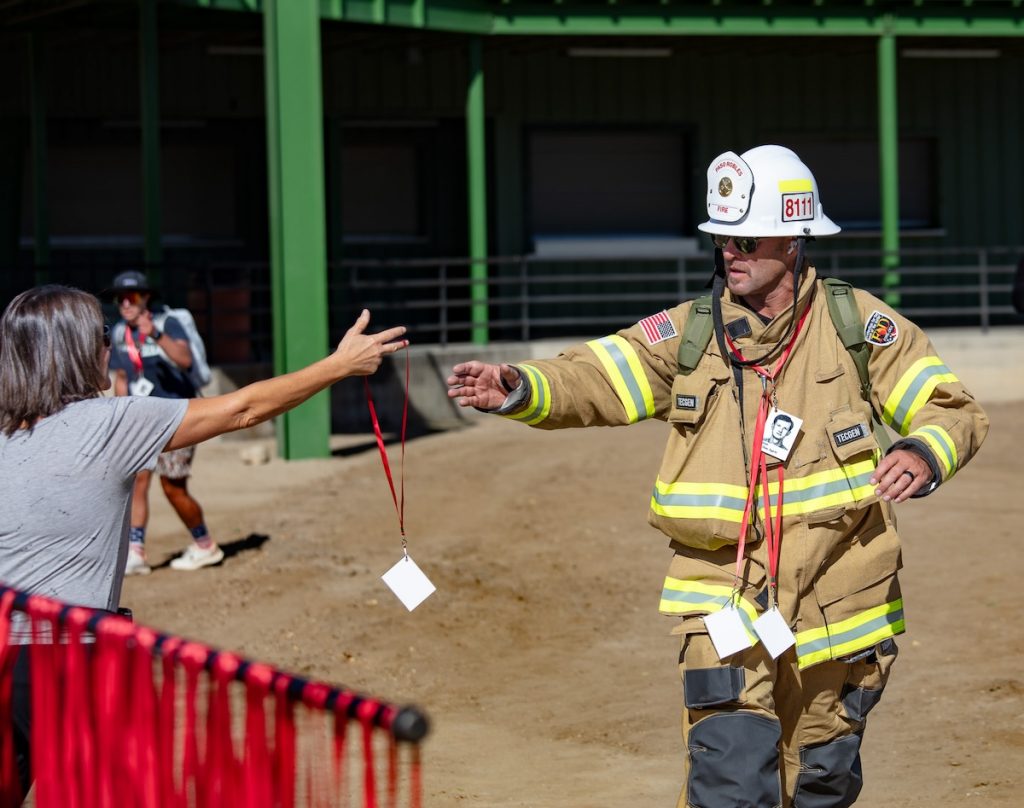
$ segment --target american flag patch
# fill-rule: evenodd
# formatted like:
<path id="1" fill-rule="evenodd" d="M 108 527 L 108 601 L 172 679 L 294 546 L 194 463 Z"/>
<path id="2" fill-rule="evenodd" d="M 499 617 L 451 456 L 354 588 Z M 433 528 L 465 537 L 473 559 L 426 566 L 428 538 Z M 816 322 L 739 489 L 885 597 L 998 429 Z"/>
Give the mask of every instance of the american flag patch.
<path id="1" fill-rule="evenodd" d="M 678 335 L 674 325 L 665 310 L 656 314 L 643 319 L 639 323 L 645 334 L 648 340 L 649 344 L 654 345 Z"/>

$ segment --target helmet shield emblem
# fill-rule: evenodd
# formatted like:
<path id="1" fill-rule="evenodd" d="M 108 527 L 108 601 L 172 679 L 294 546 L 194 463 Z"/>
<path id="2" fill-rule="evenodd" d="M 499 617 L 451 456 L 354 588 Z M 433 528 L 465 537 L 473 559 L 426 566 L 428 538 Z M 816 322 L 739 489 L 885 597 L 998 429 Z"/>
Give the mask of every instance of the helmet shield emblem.
<path id="1" fill-rule="evenodd" d="M 737 222 L 747 214 L 753 189 L 753 175 L 747 163 L 736 153 L 729 151 L 720 155 L 711 162 L 707 173 L 708 185 L 707 210 L 711 221 L 728 222 Z"/>

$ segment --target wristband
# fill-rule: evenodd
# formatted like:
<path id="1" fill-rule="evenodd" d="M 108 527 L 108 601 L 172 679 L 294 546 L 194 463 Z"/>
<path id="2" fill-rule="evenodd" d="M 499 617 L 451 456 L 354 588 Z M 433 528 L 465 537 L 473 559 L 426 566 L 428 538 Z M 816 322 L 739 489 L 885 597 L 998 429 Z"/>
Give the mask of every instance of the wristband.
<path id="1" fill-rule="evenodd" d="M 154 342 L 158 342 L 162 337 L 164 333 L 160 331 L 155 329 L 150 335 L 150 337 Z"/>

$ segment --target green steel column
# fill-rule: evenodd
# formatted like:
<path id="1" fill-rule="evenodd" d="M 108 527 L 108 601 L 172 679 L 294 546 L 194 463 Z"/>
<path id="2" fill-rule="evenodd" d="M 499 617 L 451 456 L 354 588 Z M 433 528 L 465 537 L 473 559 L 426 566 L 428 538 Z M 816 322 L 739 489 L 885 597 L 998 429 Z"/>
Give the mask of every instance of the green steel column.
<path id="1" fill-rule="evenodd" d="M 318 0 L 264 0 L 264 30 L 271 263 L 275 374 L 293 371 L 322 358 L 328 348 L 326 285 L 325 228 L 319 5 Z M 278 450 L 288 460 L 329 455 L 330 397 L 326 390 L 277 420 Z"/>
<path id="2" fill-rule="evenodd" d="M 34 225 L 34 252 L 35 278 L 37 285 L 47 282 L 50 251 L 47 144 L 47 89 L 46 46 L 43 34 L 33 33 L 30 37 L 30 90 L 31 108 L 30 115 L 33 207 Z"/>
<path id="3" fill-rule="evenodd" d="M 156 0 L 140 0 L 139 30 L 140 52 L 140 111 L 142 162 L 144 231 L 144 259 L 149 271 L 150 281 L 159 287 L 161 281 L 159 264 L 162 260 L 161 235 L 161 187 L 159 97 L 159 46 Z"/>
<path id="4" fill-rule="evenodd" d="M 482 59 L 482 44 L 480 38 L 474 37 L 469 40 L 469 77 L 466 102 L 466 132 L 468 171 L 469 247 L 471 261 L 470 274 L 471 324 L 471 341 L 476 344 L 485 345 L 489 342 L 488 323 L 488 290 L 487 286 L 488 268 L 486 261 L 488 255 L 487 234 L 486 161 L 484 88 L 484 79 Z"/>
<path id="5" fill-rule="evenodd" d="M 899 197 L 897 79 L 897 57 L 896 38 L 888 29 L 878 40 L 878 84 L 881 207 L 883 263 L 886 271 L 883 277 L 884 299 L 889 305 L 896 306 L 900 304 L 899 288 L 901 281 L 899 271 Z"/>

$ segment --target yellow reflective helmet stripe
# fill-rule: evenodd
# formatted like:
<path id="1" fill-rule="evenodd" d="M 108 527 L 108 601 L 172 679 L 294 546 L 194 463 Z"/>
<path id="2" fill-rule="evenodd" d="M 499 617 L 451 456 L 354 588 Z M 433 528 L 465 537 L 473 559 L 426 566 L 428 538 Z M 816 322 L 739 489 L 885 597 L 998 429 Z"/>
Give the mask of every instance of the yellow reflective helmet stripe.
<path id="1" fill-rule="evenodd" d="M 955 442 L 946 430 L 936 425 L 926 425 L 914 431 L 907 437 L 921 439 L 929 446 L 944 470 L 943 479 L 947 480 L 953 476 L 958 466 L 958 457 Z"/>
<path id="2" fill-rule="evenodd" d="M 531 425 L 541 422 L 549 415 L 551 404 L 551 392 L 550 385 L 546 377 L 537 369 L 530 365 L 524 364 L 516 366 L 526 375 L 530 385 L 530 399 L 526 409 L 504 416 L 511 419 L 520 420 Z"/>
<path id="3" fill-rule="evenodd" d="M 697 580 L 683 579 L 666 576 L 660 603 L 660 612 L 667 614 L 680 614 L 695 613 L 706 614 L 723 610 L 734 598 L 734 589 L 730 586 L 707 584 Z M 735 599 L 742 621 L 752 642 L 757 642 L 757 637 L 752 625 L 757 616 L 754 606 L 742 598 Z"/>
<path id="4" fill-rule="evenodd" d="M 655 412 L 654 396 L 640 360 L 634 348 L 623 337 L 613 335 L 585 343 L 598 358 L 625 411 L 630 424 L 653 416 Z"/>
<path id="5" fill-rule="evenodd" d="M 778 180 L 778 189 L 780 193 L 795 192 L 806 192 L 813 191 L 813 186 L 811 178 L 805 179 Z"/>
<path id="6" fill-rule="evenodd" d="M 960 381 L 936 355 L 919 359 L 906 371 L 895 386 L 885 402 L 882 416 L 884 421 L 905 436 L 915 415 L 928 400 L 937 385 L 946 382 L 955 382 Z"/>
<path id="7" fill-rule="evenodd" d="M 796 634 L 796 650 L 799 668 L 803 669 L 811 665 L 848 655 L 870 647 L 883 640 L 904 632 L 905 624 L 902 598 L 864 611 L 845 620 L 823 627 L 803 631 Z"/>

